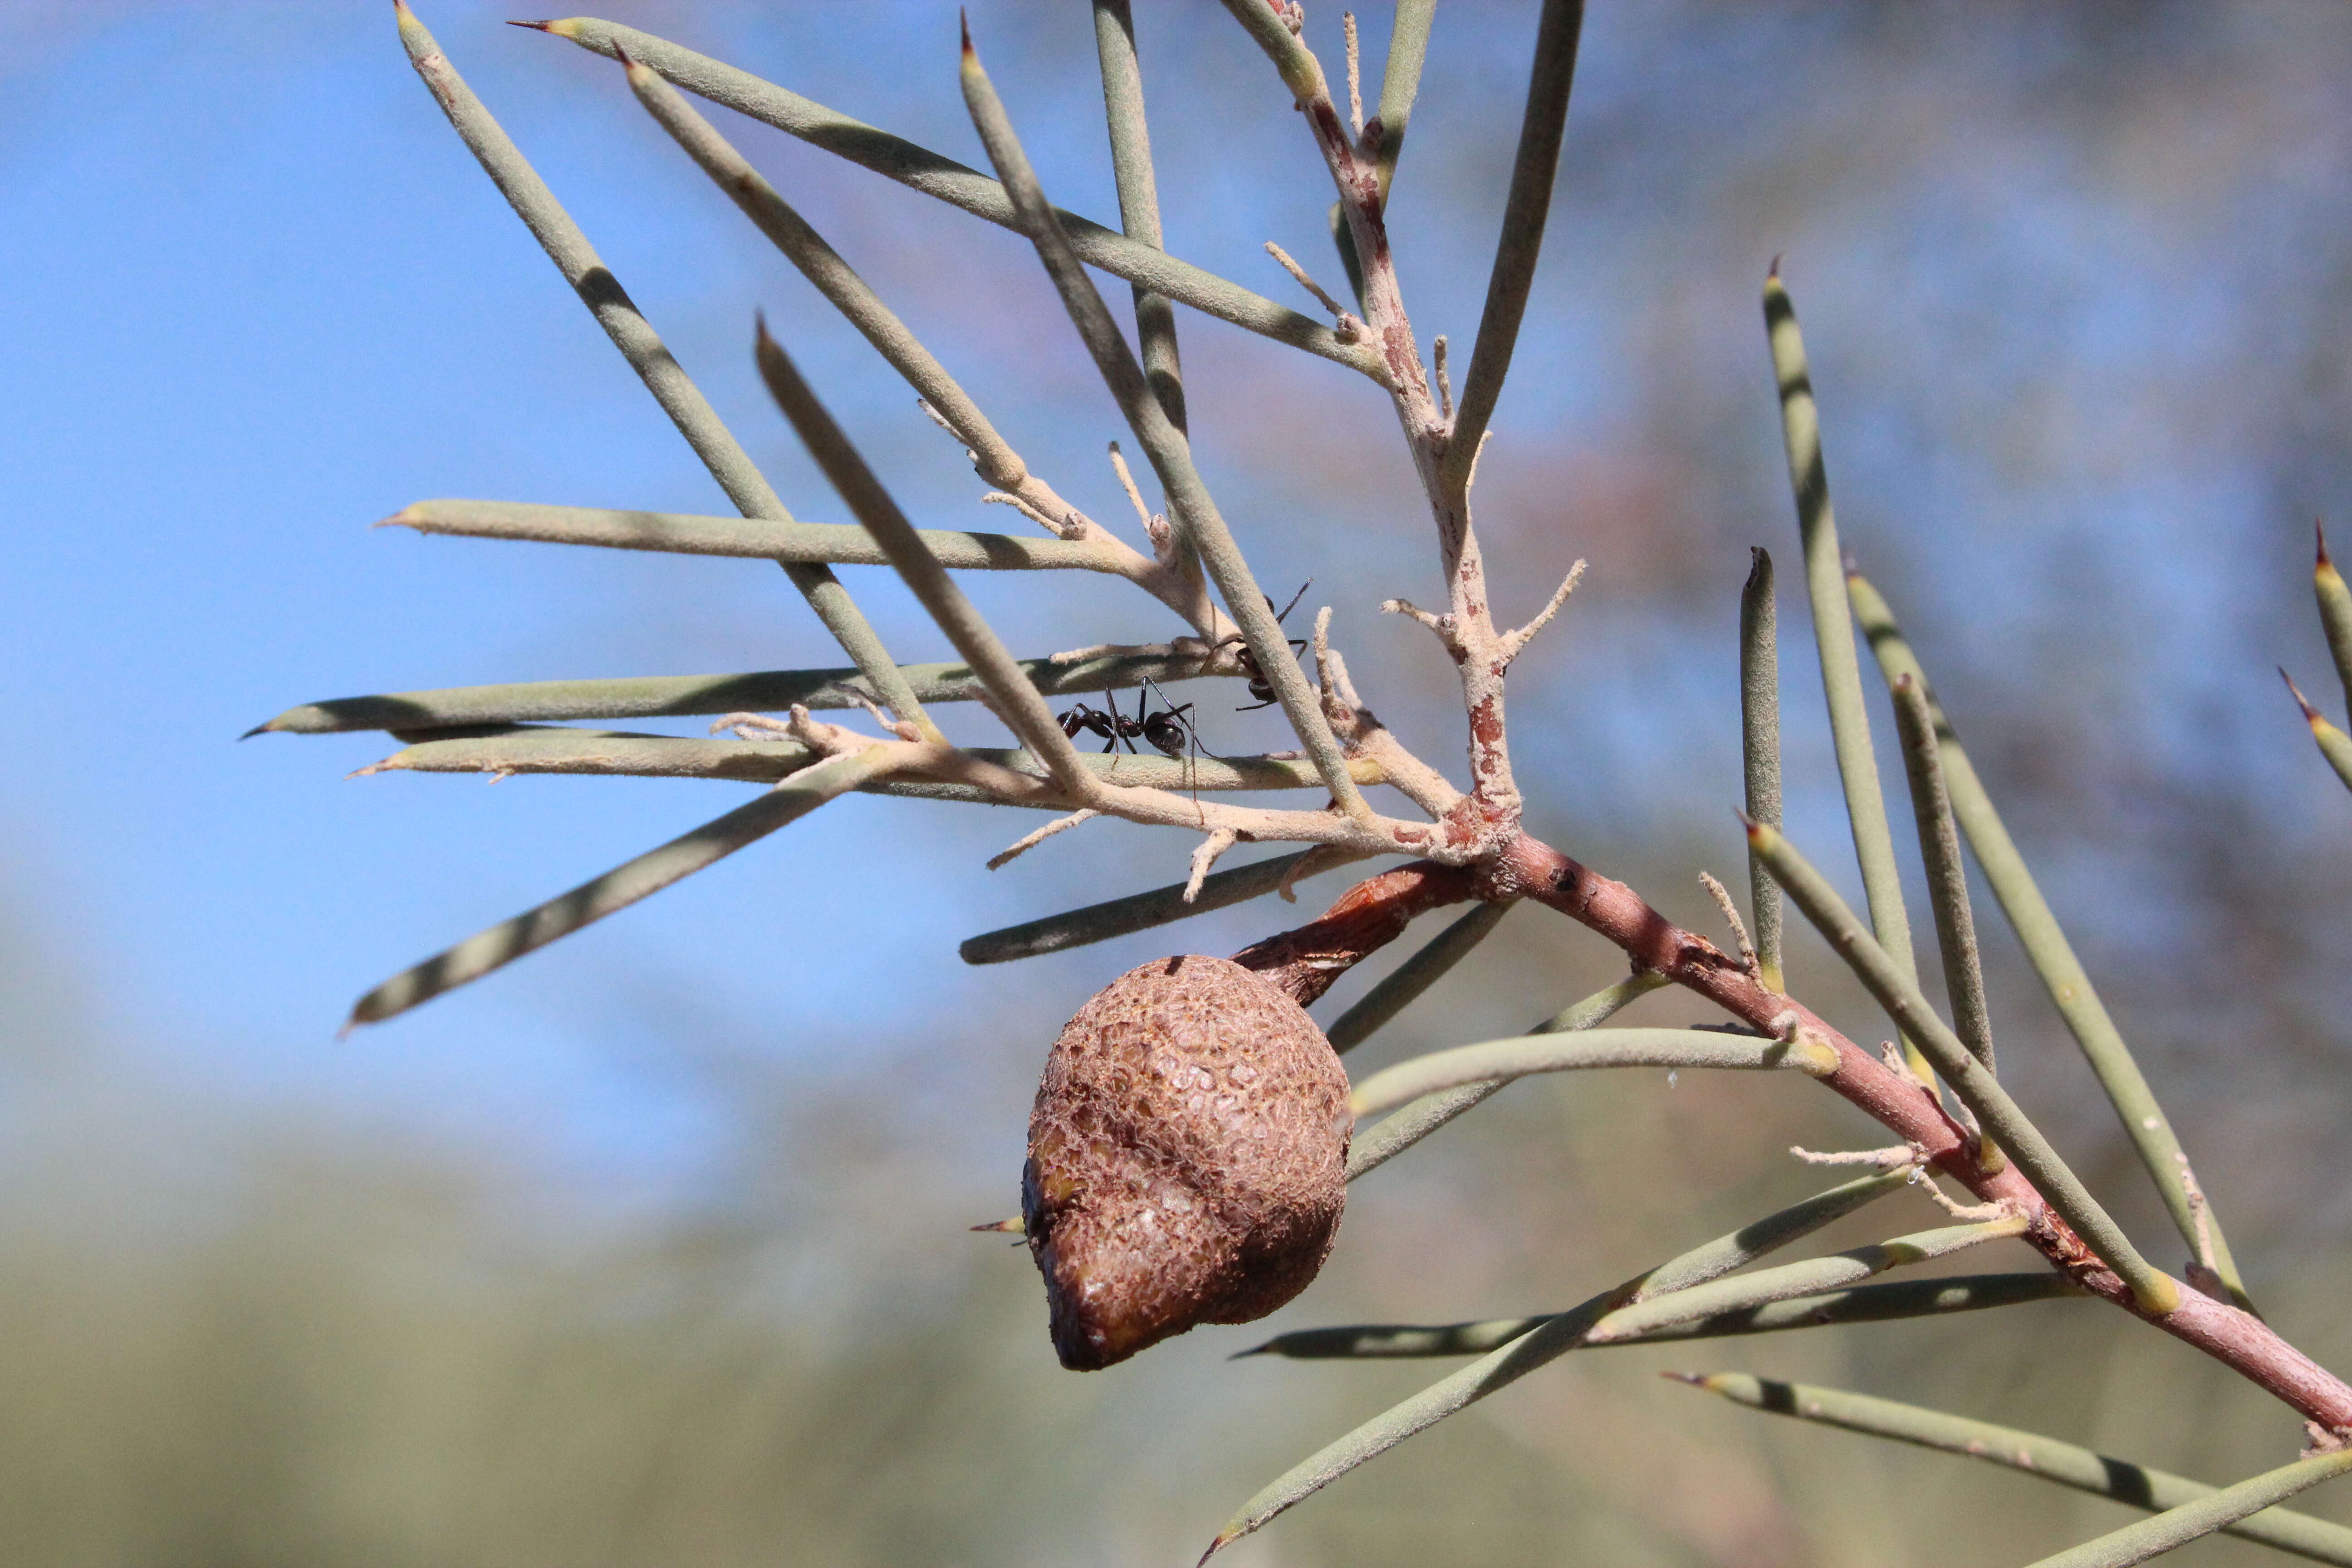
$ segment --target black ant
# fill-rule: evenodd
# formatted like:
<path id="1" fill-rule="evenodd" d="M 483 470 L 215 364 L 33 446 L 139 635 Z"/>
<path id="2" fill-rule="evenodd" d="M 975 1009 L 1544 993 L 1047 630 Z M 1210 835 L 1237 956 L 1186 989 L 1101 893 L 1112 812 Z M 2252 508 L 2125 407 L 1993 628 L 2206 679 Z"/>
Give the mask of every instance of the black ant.
<path id="1" fill-rule="evenodd" d="M 1167 756 L 1176 758 L 1202 751 L 1191 721 L 1188 717 L 1195 704 L 1171 705 L 1162 711 L 1153 713 L 1139 698 L 1139 731 L 1143 739 Z M 1155 685 L 1147 681 L 1147 686 L 1164 703 L 1169 701 L 1167 695 Z"/>
<path id="2" fill-rule="evenodd" d="M 1106 689 L 1105 700 L 1108 711 L 1098 710 L 1082 702 L 1056 716 L 1065 735 L 1074 739 L 1083 731 L 1106 740 L 1101 752 L 1111 752 L 1124 741 L 1130 752 L 1136 752 L 1133 738 L 1148 734 L 1142 717 L 1130 717 L 1118 711 L 1113 693 Z"/>
<path id="3" fill-rule="evenodd" d="M 1252 704 L 1236 708 L 1235 711 L 1249 711 L 1273 705 L 1277 700 L 1276 694 L 1256 661 L 1255 654 L 1244 646 L 1236 657 L 1248 679 L 1247 691 L 1256 700 Z M 1302 598 L 1313 581 L 1309 578 L 1294 595 L 1290 602 L 1276 614 L 1276 621 L 1278 627 Z M 1308 646 L 1307 639 L 1288 638 L 1288 646 L 1295 655 Z M 1269 595 L 1264 598 L 1270 613 L 1275 609 Z M 1237 633 L 1229 642 L 1241 641 Z"/>

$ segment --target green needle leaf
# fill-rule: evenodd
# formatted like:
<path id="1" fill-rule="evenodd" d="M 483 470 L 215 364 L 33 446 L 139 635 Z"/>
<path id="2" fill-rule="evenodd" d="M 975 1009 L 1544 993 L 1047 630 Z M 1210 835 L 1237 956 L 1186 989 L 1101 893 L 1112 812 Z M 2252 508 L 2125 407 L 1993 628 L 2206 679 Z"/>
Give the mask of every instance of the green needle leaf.
<path id="1" fill-rule="evenodd" d="M 422 533 L 710 556 L 770 559 L 784 563 L 888 565 L 887 554 L 862 526 L 469 500 L 431 500 L 415 503 L 377 525 L 407 527 Z M 1123 557 L 1105 545 L 1045 538 L 923 529 L 916 534 L 945 567 L 966 570 L 1076 570 L 1120 574 Z"/>
<path id="2" fill-rule="evenodd" d="M 1332 1481 L 1420 1432 L 1580 1345 L 1586 1332 L 1615 1309 L 1645 1299 L 1654 1280 L 1675 1289 L 1688 1289 L 1787 1245 L 1904 1184 L 1902 1176 L 1887 1173 L 1843 1184 L 1670 1260 L 1538 1325 L 1343 1436 L 1275 1480 L 1246 1503 L 1220 1531 L 1202 1559 L 1263 1526 Z"/>
<path id="3" fill-rule="evenodd" d="M 394 976 L 356 1002 L 345 1028 L 382 1022 L 482 976 L 683 879 L 783 826 L 894 765 L 898 746 L 883 745 L 835 758 L 789 778 L 753 801 L 509 921 L 504 921 Z"/>
<path id="4" fill-rule="evenodd" d="M 625 53 L 692 94 L 730 109 L 1003 227 L 1019 229 L 1012 204 L 999 182 L 944 156 L 830 109 L 761 79 L 637 29 L 588 16 L 527 25 L 611 58 Z M 1340 343 L 1328 327 L 1243 287 L 1074 214 L 1058 214 L 1083 261 L 1243 328 L 1379 377 L 1378 357 L 1367 346 Z"/>
<path id="5" fill-rule="evenodd" d="M 1860 574 L 1848 574 L 1847 589 L 1855 616 L 1888 684 L 1908 674 L 1927 700 L 1936 729 L 1938 759 L 1955 816 L 2021 946 L 2107 1096 L 2182 1237 L 2196 1247 L 2201 1227 L 2186 1176 L 2189 1160 L 2158 1102 L 1999 816 L 1923 669 L 1878 591 Z M 2214 1268 L 2238 1307 L 2252 1310 L 2218 1218 L 2207 1205 L 2202 1226 L 2210 1241 Z"/>
<path id="6" fill-rule="evenodd" d="M 727 495 L 744 515 L 790 521 L 789 511 L 541 177 L 471 90 L 403 0 L 395 0 L 402 40 L 413 65 L 469 149 Z M 887 706 L 903 718 L 924 722 L 919 702 L 906 686 L 872 628 L 828 567 L 787 563 L 783 570 Z"/>
<path id="7" fill-rule="evenodd" d="M 2144 1510 L 2169 1510 L 2213 1497 L 2220 1489 L 2042 1436 L 1906 1404 L 1815 1385 L 1782 1383 L 1735 1373 L 1667 1374 L 1749 1408 L 1968 1457 Z M 2220 1531 L 2321 1562 L 2352 1566 L 2352 1529 L 2273 1507 L 2221 1526 Z"/>
<path id="8" fill-rule="evenodd" d="M 1504 1089 L 1513 1079 L 1499 1078 L 1441 1091 L 1409 1106 L 1354 1137 L 1345 1177 L 1351 1182 L 1391 1159 Z M 1575 1004 L 1528 1031 L 1532 1036 L 1594 1029 L 1633 1001 L 1668 984 L 1664 977 L 1651 971 L 1619 982 Z"/>
<path id="9" fill-rule="evenodd" d="M 1128 239 L 1159 249 L 1164 241 L 1129 0 L 1094 0 L 1093 13 L 1109 143 L 1123 227 Z M 1169 298 L 1138 282 L 1132 289 L 1139 353 L 1145 376 L 1171 424 L 1181 432 L 1188 426 L 1174 317 Z"/>
<path id="10" fill-rule="evenodd" d="M 1780 741 L 1780 696 L 1773 564 L 1768 551 L 1753 548 L 1751 572 L 1743 587 L 1740 604 L 1740 626 L 1743 756 L 1747 816 L 1773 827 L 1781 826 L 1782 788 Z M 1780 891 L 1761 862 L 1750 855 L 1751 905 L 1759 981 L 1774 992 L 1785 991 L 1782 960 L 1784 912 Z"/>
<path id="11" fill-rule="evenodd" d="M 1457 920 L 1384 978 L 1338 1019 L 1326 1033 L 1335 1053 L 1344 1054 L 1381 1029 L 1470 952 L 1499 922 L 1511 906 L 1505 903 L 1480 903 Z"/>
<path id="12" fill-rule="evenodd" d="M 1350 1106 L 1359 1117 L 1379 1114 L 1442 1090 L 1497 1079 L 1593 1068 L 1645 1067 L 1744 1069 L 1793 1068 L 1821 1076 L 1836 1070 L 1835 1051 L 1818 1041 L 1768 1038 L 1748 1035 L 1671 1028 L 1622 1028 L 1504 1039 L 1463 1046 L 1415 1058 L 1372 1075 L 1354 1089 Z"/>
<path id="13" fill-rule="evenodd" d="M 1339 810 L 1361 821 L 1374 815 L 1352 779 L 1318 695 L 1302 673 L 1273 610 L 1192 460 L 1189 441 L 1170 421 L 1057 219 L 1002 103 L 967 37 L 963 46 L 961 78 L 970 115 L 1019 213 L 1019 226 L 1031 239 L 1077 331 L 1156 472 L 1177 529 L 1199 556 L 1298 739 L 1314 760 Z"/>
<path id="14" fill-rule="evenodd" d="M 632 677 L 503 684 L 360 696 L 296 706 L 247 732 L 318 734 L 373 730 L 404 731 L 500 724 L 630 718 L 704 716 L 739 711 L 781 712 L 796 704 L 817 710 L 850 708 L 882 699 L 854 668 L 675 677 Z M 1020 661 L 1028 679 L 1048 696 L 1081 696 L 1200 678 L 1204 661 L 1197 657 L 1114 654 L 1072 660 L 1035 659 Z M 898 667 L 900 679 L 924 702 L 976 700 L 985 689 L 969 667 L 959 662 Z"/>
<path id="15" fill-rule="evenodd" d="M 1310 849 L 1210 874 L 1193 901 L 1185 901 L 1186 884 L 1181 882 L 975 936 L 961 944 L 962 961 L 974 965 L 1009 962 L 1091 944 L 1231 906 L 1276 891 L 1291 870 L 1318 852 Z M 1313 875 L 1341 863 L 1336 860 L 1309 871 Z"/>
<path id="16" fill-rule="evenodd" d="M 1574 75 L 1584 11 L 1583 0 L 1545 0 L 1538 25 L 1514 167 L 1479 327 L 1457 403 L 1457 412 L 1444 461 L 1455 484 L 1465 484 L 1509 369 L 1545 233 Z"/>
<path id="17" fill-rule="evenodd" d="M 1861 683 L 1853 622 L 1844 588 L 1843 560 L 1822 449 L 1819 415 L 1801 331 L 1776 263 L 1764 286 L 1763 310 L 1780 400 L 1787 459 L 1801 531 L 1807 585 L 1825 696 L 1852 832 L 1874 936 L 1907 981 L 1916 978 L 1916 962 Z M 1927 1078 L 1927 1065 L 1913 1048 L 1914 1070 Z"/>
<path id="18" fill-rule="evenodd" d="M 356 776 L 399 771 L 505 775 L 528 773 L 694 778 L 773 784 L 822 760 L 811 748 L 789 740 L 742 741 L 667 736 L 554 726 L 491 726 L 480 733 L 422 741 L 358 771 Z M 1303 760 L 1255 757 L 1182 759 L 1118 753 L 1081 755 L 1081 764 L 1110 783 L 1175 790 L 1265 790 L 1320 788 L 1320 780 Z M 995 805 L 1011 804 L 973 786 L 929 781 L 881 780 L 858 786 L 862 792 Z M 966 755 L 1041 779 L 1045 776 L 1027 752 L 1003 748 L 964 748 Z M 1066 807 L 1042 801 L 1040 807 L 1059 810 Z"/>
<path id="19" fill-rule="evenodd" d="M 2348 788 L 2352 788 L 2352 740 L 2326 720 L 2316 707 L 2308 700 L 2283 668 L 2281 673 L 2309 727 L 2323 755 Z"/>
<path id="20" fill-rule="evenodd" d="M 2122 1231 L 1991 1074 L 1929 1007 L 1915 984 L 1875 942 L 1818 871 L 1777 831 L 1758 824 L 1748 827 L 1751 848 L 1762 857 L 1783 888 L 1867 988 L 1929 1058 L 1983 1127 L 2015 1161 L 2050 1205 L 2104 1261 L 2128 1283 L 2141 1309 L 2156 1316 L 2170 1312 L 2179 1304 L 2179 1286 L 2144 1259 Z"/>
<path id="21" fill-rule="evenodd" d="M 2323 628 L 2347 705 L 2352 705 L 2352 593 L 2327 552 L 2322 524 L 2315 522 L 2315 587 Z"/>
<path id="22" fill-rule="evenodd" d="M 1858 1285 L 1837 1290 L 1800 1295 L 1659 1328 L 1633 1338 L 1590 1343 L 1591 1349 L 1706 1338 L 1739 1337 L 1788 1331 L 1930 1317 L 2056 1299 L 2083 1297 L 2084 1293 L 2055 1272 L 2044 1270 Z M 1484 1352 L 1519 1337 L 1557 1314 L 1444 1325 L 1359 1325 L 1289 1332 L 1237 1355 L 1274 1354 L 1292 1359 L 1412 1359 Z"/>
<path id="23" fill-rule="evenodd" d="M 2352 1471 L 2352 1445 L 2330 1452 L 2315 1455 L 2176 1507 L 2151 1518 L 2040 1561 L 2029 1568 L 2127 1568 L 2231 1525 L 2318 1483 Z"/>
<path id="24" fill-rule="evenodd" d="M 1425 59 L 1437 0 L 1399 0 L 1394 16 L 1377 113 L 1382 128 L 1375 161 L 1381 195 L 1385 205 L 1395 175 Z"/>

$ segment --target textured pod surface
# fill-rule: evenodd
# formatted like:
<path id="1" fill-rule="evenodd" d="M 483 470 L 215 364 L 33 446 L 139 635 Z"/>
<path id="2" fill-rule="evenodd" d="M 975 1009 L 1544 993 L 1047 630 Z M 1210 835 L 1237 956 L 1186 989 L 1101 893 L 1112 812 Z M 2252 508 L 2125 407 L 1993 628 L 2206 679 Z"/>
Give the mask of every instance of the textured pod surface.
<path id="1" fill-rule="evenodd" d="M 1348 1079 L 1328 1043 L 1297 1002 L 1251 971 L 1223 958 L 1186 955 L 1155 961 L 1124 974 L 1091 999 L 1067 1025 L 1052 1048 L 1033 1112 L 1023 1185 L 1024 1227 L 1048 1291 L 1053 1342 L 1065 1367 L 1097 1370 L 1201 1322 L 1247 1322 L 1276 1310 L 1311 1282 L 1332 1246 L 1343 1208 L 1349 1118 Z"/>

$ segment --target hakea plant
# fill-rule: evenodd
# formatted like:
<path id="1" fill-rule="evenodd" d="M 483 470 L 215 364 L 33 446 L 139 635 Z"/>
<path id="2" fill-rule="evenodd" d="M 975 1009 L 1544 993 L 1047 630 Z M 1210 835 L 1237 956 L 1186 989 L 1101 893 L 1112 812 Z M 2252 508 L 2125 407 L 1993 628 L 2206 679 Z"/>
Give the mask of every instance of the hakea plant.
<path id="1" fill-rule="evenodd" d="M 1049 538 L 917 531 L 763 327 L 758 367 L 856 524 L 796 522 L 549 190 L 404 5 L 401 39 L 448 119 L 742 515 L 738 519 L 477 501 L 422 501 L 392 520 L 424 531 L 777 560 L 842 647 L 854 668 L 480 687 L 342 700 L 294 709 L 262 728 L 307 733 L 381 728 L 410 743 L 375 769 L 719 777 L 770 784 L 755 801 L 402 973 L 360 999 L 353 1024 L 388 1019 L 672 883 L 853 790 L 1052 811 L 1003 858 L 1097 816 L 1197 834 L 1184 882 L 971 940 L 963 957 L 988 963 L 1098 942 L 1280 889 L 1308 872 L 1381 856 L 1411 858 L 1353 887 L 1322 917 L 1223 959 L 1180 955 L 1114 980 L 1064 1032 L 1041 1087 L 1019 1220 L 1045 1277 L 1065 1363 L 1099 1366 L 1196 1323 L 1262 1317 L 1307 1285 L 1332 1240 L 1345 1186 L 1523 1075 L 1607 1066 L 1776 1069 L 1809 1075 L 1885 1126 L 1886 1148 L 1806 1157 L 1861 1170 L 1843 1184 L 1543 1317 L 1418 1328 L 1364 1326 L 1284 1333 L 1256 1353 L 1295 1357 L 1472 1357 L 1467 1364 L 1275 1479 L 1215 1535 L 1213 1552 L 1384 1450 L 1570 1350 L 1971 1311 L 2056 1296 L 2094 1296 L 2212 1355 L 2281 1400 L 2302 1422 L 2301 1458 L 2219 1490 L 2040 1436 L 1853 1394 L 1721 1374 L 1689 1379 L 1747 1405 L 1989 1459 L 2158 1511 L 2047 1563 L 2133 1563 L 2217 1529 L 2329 1563 L 2352 1563 L 2352 1531 L 2270 1506 L 2352 1466 L 2352 1387 L 2289 1344 L 2255 1312 L 2215 1214 L 2156 1099 L 2032 879 L 1881 595 L 1841 557 L 1801 333 L 1776 266 L 1763 295 L 1815 635 L 1868 917 L 1858 918 L 1781 834 L 1771 563 L 1759 550 L 1741 605 L 1750 921 L 1710 878 L 1737 952 L 1675 926 L 1640 895 L 1525 831 L 1505 719 L 1506 672 L 1574 587 L 1574 573 L 1527 626 L 1497 626 L 1468 500 L 1544 235 L 1582 19 L 1579 0 L 1543 5 L 1514 171 L 1481 323 L 1456 389 L 1442 336 L 1423 358 L 1383 224 L 1434 5 L 1400 0 L 1375 113 L 1365 115 L 1351 16 L 1341 103 L 1292 3 L 1225 0 L 1294 100 L 1338 193 L 1331 221 L 1353 308 L 1276 253 L 1330 318 L 1313 320 L 1165 253 L 1127 0 L 1093 0 L 1121 229 L 1053 206 L 967 37 L 961 83 L 994 178 L 659 37 L 588 17 L 522 24 L 616 60 L 643 107 L 913 386 L 993 490 Z M 1191 458 L 1172 305 L 1179 302 L 1369 376 L 1391 396 L 1434 530 L 1444 607 L 1382 606 L 1424 625 L 1459 671 L 1467 732 L 1466 789 L 1406 750 L 1361 699 L 1319 613 L 1303 662 Z M 1155 514 L 1121 465 L 1149 554 L 1059 496 L 860 278 L 693 108 L 682 88 L 1029 237 L 1166 498 Z M 1963 839 L 2097 1075 L 2193 1256 L 2178 1279 L 2141 1254 L 1998 1078 L 1959 849 Z M 1337 1060 L 1441 976 L 1521 900 L 1549 907 L 1621 946 L 1633 973 L 1517 1037 L 1438 1051 L 1349 1084 Z M 1129 577 L 1185 626 L 1165 641 L 1015 659 L 950 576 L 953 569 L 1087 570 Z M 1857 623 L 1891 691 L 1948 994 L 1948 1023 L 1921 993 L 1864 703 Z M 1789 994 L 1780 963 L 1785 892 L 1895 1020 L 1902 1043 L 1869 1049 Z M 1244 681 L 1284 710 L 1300 750 L 1253 758 L 1203 757 L 1160 685 L 1213 676 Z M 895 664 L 832 567 L 887 563 L 962 656 L 958 665 Z M 1908 1187 L 1936 1197 L 1950 1224 L 1807 1262 L 1746 1267 L 1879 1197 Z M 1323 1034 L 1301 1009 L 1423 911 L 1471 906 Z M 1871 1276 L 2011 1236 L 2041 1252 L 2046 1270 L 1865 1284 Z M 1612 1013 L 1664 984 L 1685 986 L 1729 1015 L 1713 1028 L 1607 1028 Z M 1019 743 L 995 750 L 950 744 L 926 705 L 967 700 L 989 708 Z M 2352 605 L 2322 545 L 2317 585 L 2330 647 L 2352 693 Z M 734 739 L 690 740 L 559 722 L 700 714 Z M 1133 285 L 1134 351 L 1087 268 Z M 1213 874 L 1222 853 L 1247 841 L 1300 844 L 1295 854 Z M 2326 755 L 2352 784 L 2352 743 L 2304 702 Z M 1281 789 L 1327 794 L 1322 806 L 1276 810 L 1224 797 Z M 825 710 L 864 710 L 867 724 L 819 721 Z M 1393 816 L 1366 799 L 1374 784 L 1402 798 Z M 1137 690 L 1135 711 L 1083 699 Z M 1081 731 L 1129 750 L 1080 752 Z"/>

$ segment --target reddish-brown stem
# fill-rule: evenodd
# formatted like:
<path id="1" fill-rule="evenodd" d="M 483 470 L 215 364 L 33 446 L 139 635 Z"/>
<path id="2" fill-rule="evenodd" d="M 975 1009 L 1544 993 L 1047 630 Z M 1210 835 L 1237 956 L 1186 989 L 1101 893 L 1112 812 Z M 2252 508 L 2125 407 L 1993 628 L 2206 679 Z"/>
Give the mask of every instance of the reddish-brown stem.
<path id="1" fill-rule="evenodd" d="M 1353 964 L 1395 939 L 1417 915 L 1433 909 L 1479 898 L 1484 881 L 1475 870 L 1424 860 L 1394 868 L 1355 885 L 1314 922 L 1259 942 L 1233 955 L 1233 962 L 1257 972 L 1305 1006 L 1318 999 Z"/>
<path id="2" fill-rule="evenodd" d="M 1795 1001 L 1769 989 L 1736 958 L 1667 920 L 1632 889 L 1521 832 L 1494 862 L 1468 868 L 1421 861 L 1360 882 L 1311 924 L 1265 939 L 1234 956 L 1234 961 L 1262 973 L 1305 1004 L 1319 996 L 1348 967 L 1395 938 L 1421 911 L 1469 899 L 1532 899 L 1564 913 L 1619 946 L 1640 970 L 1654 971 L 1716 1004 L 1759 1031 L 1780 1034 L 1790 1024 L 1835 1048 L 1840 1065 L 1822 1081 L 1924 1153 L 1932 1164 L 1987 1201 L 2012 1201 L 2029 1219 L 2026 1239 L 2074 1284 L 2146 1320 L 2225 1363 L 2325 1428 L 2352 1430 L 2352 1388 L 2248 1313 L 2191 1289 L 2174 1310 L 2158 1315 L 2141 1310 L 2126 1283 L 2095 1258 L 2011 1163 L 1990 1173 L 1979 1169 L 1969 1138 L 1926 1086 L 1889 1067 Z"/>

